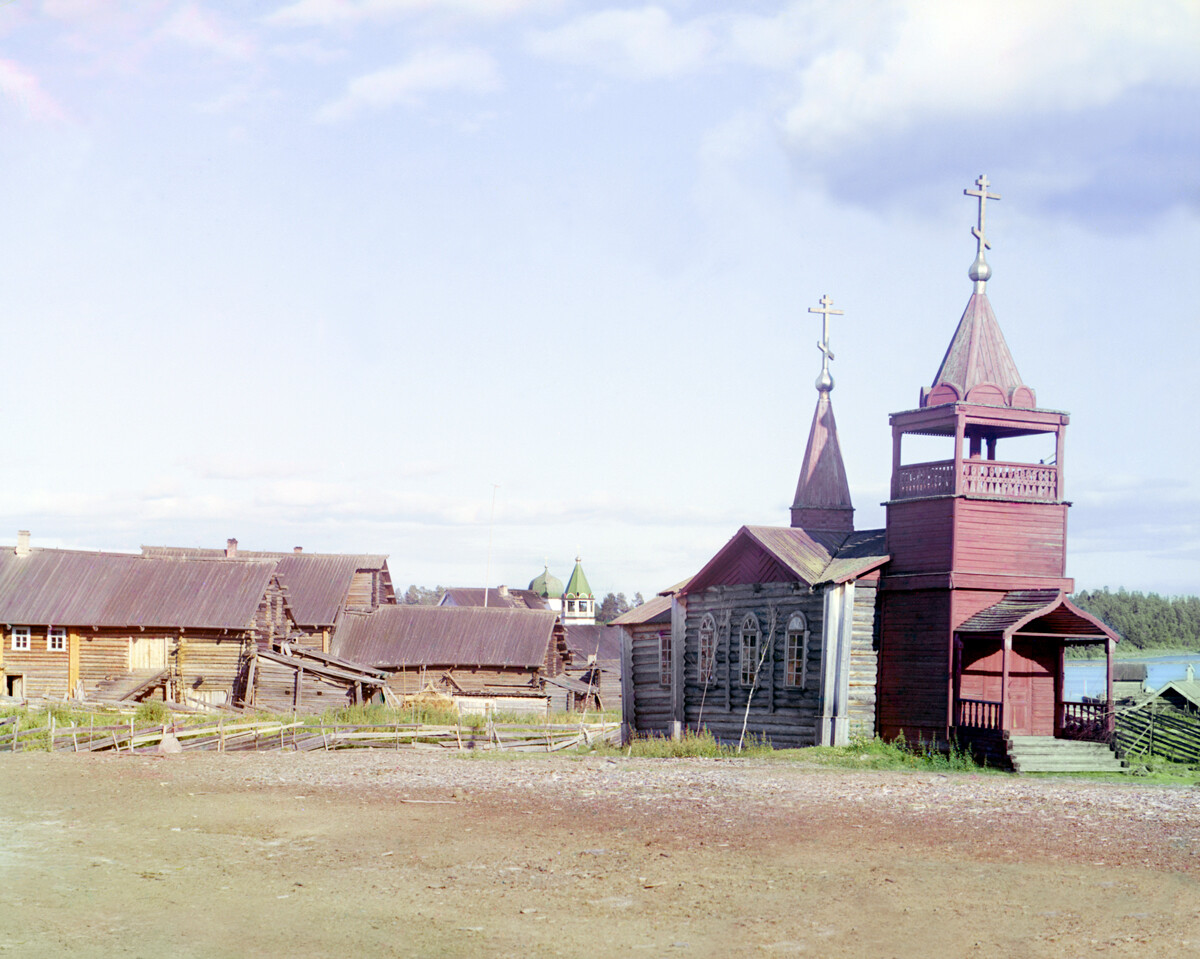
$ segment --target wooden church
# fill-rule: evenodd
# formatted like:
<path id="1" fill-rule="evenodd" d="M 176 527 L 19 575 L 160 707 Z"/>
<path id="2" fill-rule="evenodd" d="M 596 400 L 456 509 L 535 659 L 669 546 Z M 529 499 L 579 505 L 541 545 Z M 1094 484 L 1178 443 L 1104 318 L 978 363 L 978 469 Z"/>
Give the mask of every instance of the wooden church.
<path id="1" fill-rule="evenodd" d="M 983 175 L 966 194 L 978 199 L 977 256 L 968 273 L 975 287 L 931 386 L 921 390 L 918 408 L 892 414 L 892 476 L 884 530 L 854 531 L 852 505 L 832 409 L 829 338 L 830 300 L 822 298 L 823 330 L 817 400 L 788 527 L 743 527 L 697 574 L 671 591 L 669 631 L 660 610 L 631 612 L 613 623 L 623 629 L 626 663 L 625 721 L 630 734 L 707 729 L 724 742 L 759 736 L 779 746 L 847 743 L 852 735 L 967 746 L 994 762 L 1021 768 L 1022 752 L 1086 739 L 1105 752 L 1112 737 L 1112 656 L 1117 634 L 1068 600 L 1074 582 L 1065 576 L 1067 508 L 1062 477 L 1067 413 L 1038 407 L 1034 390 L 1022 381 L 987 297 L 985 203 L 996 198 Z M 1105 648 L 1109 694 L 1102 702 L 1067 702 L 1062 677 L 1069 647 L 1097 643 Z M 943 459 L 910 463 L 905 457 L 914 437 L 934 437 L 919 445 L 944 444 Z M 638 699 L 670 706 L 668 727 L 659 708 L 653 726 L 639 722 Z M 1027 463 L 1028 437 L 1040 437 L 1054 449 L 1049 458 Z"/>

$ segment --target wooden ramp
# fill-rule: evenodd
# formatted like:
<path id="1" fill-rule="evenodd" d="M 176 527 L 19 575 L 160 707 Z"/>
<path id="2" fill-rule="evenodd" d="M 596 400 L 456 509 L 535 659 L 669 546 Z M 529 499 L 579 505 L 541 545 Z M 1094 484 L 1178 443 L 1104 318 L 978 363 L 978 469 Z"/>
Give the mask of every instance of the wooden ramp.
<path id="1" fill-rule="evenodd" d="M 107 678 L 99 683 L 90 698 L 103 702 L 137 701 L 157 687 L 166 683 L 170 677 L 168 669 L 134 669 L 114 677 Z"/>

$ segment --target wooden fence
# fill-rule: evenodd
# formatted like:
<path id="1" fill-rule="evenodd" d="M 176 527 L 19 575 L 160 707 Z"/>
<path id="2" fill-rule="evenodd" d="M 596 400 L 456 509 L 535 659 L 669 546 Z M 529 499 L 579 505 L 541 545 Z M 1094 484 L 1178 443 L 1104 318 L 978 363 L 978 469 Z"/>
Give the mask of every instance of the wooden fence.
<path id="1" fill-rule="evenodd" d="M 47 727 L 19 730 L 15 717 L 0 721 L 0 753 L 33 750 L 153 753 L 175 751 L 175 744 L 184 751 L 301 751 L 358 748 L 404 748 L 442 750 L 500 750 L 553 752 L 577 746 L 588 746 L 600 741 L 619 742 L 620 723 L 526 724 L 488 722 L 484 727 L 398 723 L 364 725 L 267 721 L 248 722 L 219 720 L 205 725 L 158 725 L 138 727 L 133 721 L 116 725 L 60 725 L 52 719 Z"/>
<path id="2" fill-rule="evenodd" d="M 1123 755 L 1153 755 L 1177 762 L 1200 763 L 1200 717 L 1187 715 L 1175 710 L 1164 708 L 1164 703 L 1152 701 L 1132 709 L 1118 711 L 1116 718 L 1116 735 L 1118 748 Z"/>

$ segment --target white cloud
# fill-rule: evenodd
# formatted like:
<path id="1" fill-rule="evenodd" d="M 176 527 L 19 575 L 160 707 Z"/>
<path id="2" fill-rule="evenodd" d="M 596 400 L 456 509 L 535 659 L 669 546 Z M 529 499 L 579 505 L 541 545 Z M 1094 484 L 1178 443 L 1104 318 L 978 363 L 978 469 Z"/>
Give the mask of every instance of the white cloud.
<path id="1" fill-rule="evenodd" d="M 538 10 L 557 8 L 560 0 L 298 0 L 296 2 L 280 8 L 266 18 L 267 22 L 282 26 L 331 26 L 433 13 L 447 13 L 482 19 L 502 19 Z"/>
<path id="2" fill-rule="evenodd" d="M 341 120 L 365 110 L 379 110 L 400 103 L 415 105 L 427 94 L 446 92 L 485 94 L 499 90 L 502 84 L 495 61 L 487 53 L 474 49 L 434 49 L 420 52 L 403 63 L 356 78 L 349 83 L 345 95 L 340 99 L 323 107 L 316 116 L 323 121 Z"/>
<path id="3" fill-rule="evenodd" d="M 620 76 L 636 79 L 654 79 L 690 73 L 706 64 L 714 50 L 715 40 L 707 21 L 698 20 L 679 25 L 660 7 L 650 6 L 637 10 L 607 10 L 583 16 L 557 28 L 532 32 L 527 43 L 531 51 L 546 58 L 581 66 L 590 66 Z"/>
<path id="4" fill-rule="evenodd" d="M 161 27 L 162 35 L 227 59 L 242 60 L 250 59 L 255 51 L 255 45 L 250 38 L 232 29 L 210 12 L 204 10 L 194 3 L 189 3 L 180 7 Z"/>
<path id="5" fill-rule="evenodd" d="M 1186 0 L 1161 0 L 1132 5 L 1113 2 L 1013 0 L 1000 9 L 948 0 L 927 0 L 880 7 L 886 30 L 868 20 L 831 37 L 833 42 L 799 66 L 797 90 L 780 123 L 799 165 L 831 181 L 861 182 L 865 167 L 893 166 L 893 181 L 910 182 L 921 168 L 940 176 L 943 168 L 990 157 L 989 167 L 1006 165 L 1026 177 L 1044 179 L 1045 172 L 1069 173 L 1073 190 L 1108 181 L 1116 198 L 1126 193 L 1128 205 L 1154 206 L 1154 192 L 1179 199 L 1190 187 L 1135 182 L 1176 178 L 1195 142 L 1200 78 L 1200 6 Z M 1110 169 L 1108 157 L 1132 139 L 1140 158 L 1127 169 Z"/>
<path id="6" fill-rule="evenodd" d="M 7 101 L 13 104 L 19 112 L 29 119 L 40 121 L 52 121 L 64 119 L 64 112 L 55 99 L 46 93 L 37 77 L 14 61 L 4 59 L 0 59 L 0 102 Z"/>

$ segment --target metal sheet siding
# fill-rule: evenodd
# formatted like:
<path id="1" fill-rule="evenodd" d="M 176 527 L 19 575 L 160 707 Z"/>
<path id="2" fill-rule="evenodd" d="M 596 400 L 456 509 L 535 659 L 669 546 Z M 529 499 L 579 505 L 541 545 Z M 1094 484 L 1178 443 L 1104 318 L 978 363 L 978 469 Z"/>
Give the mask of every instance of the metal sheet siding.
<path id="1" fill-rule="evenodd" d="M 339 657 L 384 668 L 431 665 L 543 667 L 554 635 L 557 614 L 551 611 L 467 607 L 413 606 L 384 606 L 367 614 L 346 614 L 334 637 L 333 653 Z"/>

